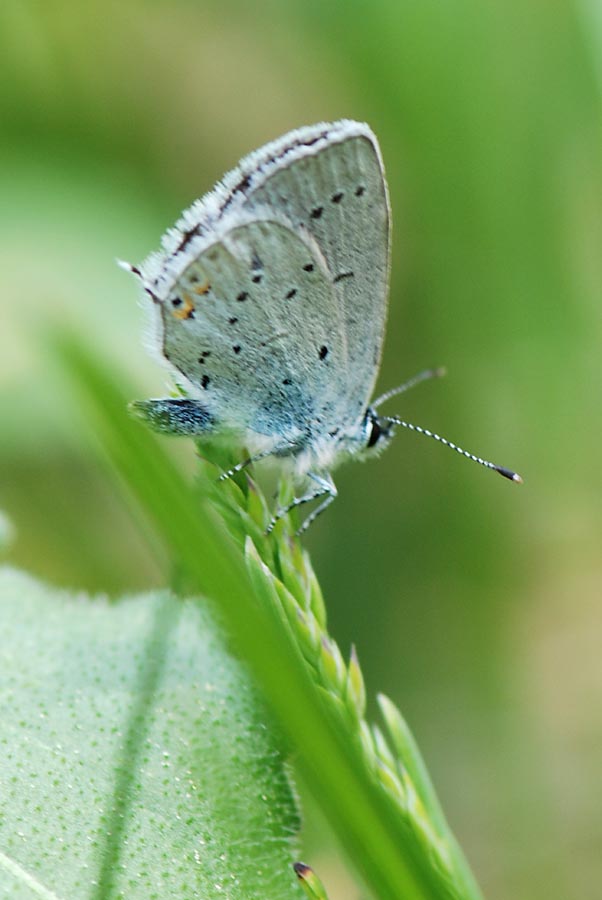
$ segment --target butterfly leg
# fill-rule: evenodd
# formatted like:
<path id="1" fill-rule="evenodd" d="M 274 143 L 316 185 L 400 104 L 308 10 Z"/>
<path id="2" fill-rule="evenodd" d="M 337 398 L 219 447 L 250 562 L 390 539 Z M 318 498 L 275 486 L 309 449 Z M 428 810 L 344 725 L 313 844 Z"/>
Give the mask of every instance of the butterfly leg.
<path id="1" fill-rule="evenodd" d="M 285 507 L 278 510 L 270 522 L 266 530 L 266 534 L 271 533 L 279 520 L 293 509 L 304 504 L 312 501 L 321 497 L 325 497 L 322 503 L 310 514 L 297 531 L 297 535 L 305 532 L 311 523 L 330 505 L 337 495 L 337 489 L 330 475 L 325 476 L 321 476 L 314 473 L 308 473 L 308 476 L 318 485 L 317 489 L 308 492 L 300 497 L 296 497 Z"/>
<path id="2" fill-rule="evenodd" d="M 294 442 L 285 442 L 269 449 L 263 451 L 245 459 L 231 468 L 221 473 L 217 481 L 223 481 L 228 479 L 248 466 L 258 461 L 266 458 L 270 456 L 285 456 L 291 453 L 295 448 Z"/>
<path id="3" fill-rule="evenodd" d="M 220 482 L 228 479 L 248 466 L 271 455 L 274 455 L 274 450 L 270 449 L 257 454 L 242 461 L 231 468 L 221 473 L 218 479 Z"/>
<path id="4" fill-rule="evenodd" d="M 305 532 L 320 514 L 334 501 L 338 494 L 336 487 L 330 475 L 325 478 L 321 478 L 310 473 L 310 476 L 316 481 L 323 484 L 324 490 L 316 495 L 317 497 L 326 495 L 324 500 L 313 511 L 304 521 L 296 532 L 297 536 Z"/>

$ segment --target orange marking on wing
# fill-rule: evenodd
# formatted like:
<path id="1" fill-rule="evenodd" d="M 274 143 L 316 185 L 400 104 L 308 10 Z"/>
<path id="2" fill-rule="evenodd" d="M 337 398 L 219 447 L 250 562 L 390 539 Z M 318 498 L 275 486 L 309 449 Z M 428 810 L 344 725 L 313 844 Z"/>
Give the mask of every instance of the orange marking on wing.
<path id="1" fill-rule="evenodd" d="M 172 310 L 173 314 L 177 319 L 184 320 L 189 318 L 194 314 L 195 306 L 191 298 L 187 294 L 183 294 L 184 304 L 179 308 Z"/>
<path id="2" fill-rule="evenodd" d="M 204 284 L 197 286 L 193 289 L 195 293 L 199 295 L 203 295 L 207 294 L 210 290 L 211 286 L 209 282 L 205 282 Z"/>

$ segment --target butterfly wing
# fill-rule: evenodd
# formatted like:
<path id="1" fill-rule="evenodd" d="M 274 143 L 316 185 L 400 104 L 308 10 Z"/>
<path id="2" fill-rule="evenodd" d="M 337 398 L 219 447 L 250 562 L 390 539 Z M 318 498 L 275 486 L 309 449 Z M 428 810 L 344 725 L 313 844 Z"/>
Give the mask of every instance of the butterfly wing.
<path id="1" fill-rule="evenodd" d="M 376 379 L 384 335 L 389 258 L 389 205 L 377 141 L 367 126 L 347 121 L 299 129 L 251 154 L 210 194 L 195 204 L 164 240 L 164 253 L 152 256 L 138 271 L 158 313 L 160 353 L 207 412 L 215 428 L 270 436 L 276 447 L 285 444 L 300 449 L 312 442 L 312 435 L 354 425 L 364 413 Z"/>
<path id="2" fill-rule="evenodd" d="M 220 236 L 194 259 L 159 306 L 162 336 L 162 353 L 178 371 L 217 429 L 243 434 L 248 430 L 274 440 L 274 445 L 300 449 L 311 441 L 312 428 L 337 422 L 341 417 L 340 401 L 330 388 L 333 369 L 338 370 L 346 363 L 346 347 L 332 338 L 333 330 L 342 330 L 341 314 L 325 261 L 313 238 L 283 219 L 273 218 L 270 210 L 255 209 L 246 224 L 234 224 L 225 219 Z"/>
<path id="3" fill-rule="evenodd" d="M 250 191 L 244 207 L 252 209 L 259 204 L 281 209 L 296 226 L 307 230 L 315 239 L 323 255 L 330 274 L 338 313 L 332 324 L 337 331 L 336 342 L 345 348 L 331 390 L 346 395 L 349 414 L 363 414 L 372 394 L 380 363 L 386 320 L 388 287 L 390 214 L 387 189 L 378 144 L 374 135 L 366 125 L 353 122 L 340 122 L 326 128 L 319 126 L 294 132 L 278 142 L 277 153 L 273 148 L 270 156 L 277 156 L 275 164 L 263 162 L 266 172 L 263 182 Z"/>

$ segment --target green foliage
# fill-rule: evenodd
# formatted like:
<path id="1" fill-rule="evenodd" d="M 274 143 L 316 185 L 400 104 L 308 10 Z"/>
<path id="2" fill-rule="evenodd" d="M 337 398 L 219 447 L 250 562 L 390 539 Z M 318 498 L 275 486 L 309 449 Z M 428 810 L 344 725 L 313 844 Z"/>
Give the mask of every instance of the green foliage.
<path id="1" fill-rule="evenodd" d="M 125 400 L 96 362 L 74 342 L 61 340 L 61 355 L 85 400 L 86 407 L 112 463 L 138 501 L 177 566 L 179 585 L 206 592 L 216 604 L 238 651 L 249 661 L 298 757 L 299 764 L 356 866 L 380 898 L 475 900 L 480 894 L 440 811 L 422 761 L 402 718 L 389 701 L 382 701 L 392 743 L 365 720 L 365 687 L 355 651 L 347 662 L 327 632 L 324 601 L 308 555 L 293 535 L 291 519 L 282 519 L 271 536 L 264 534 L 270 516 L 262 495 L 245 474 L 218 486 L 216 477 L 228 461 L 223 452 L 204 446 L 196 493 L 192 492 L 154 439 L 140 425 L 127 417 Z"/>
<path id="2" fill-rule="evenodd" d="M 85 442 L 95 423 L 82 427 L 37 342 L 37 330 L 50 321 L 68 323 L 92 341 L 104 359 L 138 383 L 126 399 L 165 395 L 164 373 L 144 352 L 134 286 L 112 261 L 143 259 L 178 213 L 245 153 L 294 126 L 345 115 L 368 121 L 380 138 L 391 191 L 393 212 L 393 272 L 381 391 L 432 364 L 446 364 L 450 378 L 393 403 L 390 410 L 523 472 L 529 488 L 520 492 L 403 433 L 377 464 L 340 468 L 338 500 L 304 538 L 328 601 L 329 634 L 336 636 L 349 672 L 348 646 L 356 641 L 366 680 L 400 702 L 415 730 L 449 816 L 491 898 L 565 899 L 599 892 L 602 835 L 599 689 L 602 659 L 593 636 L 600 632 L 602 493 L 599 482 L 602 253 L 601 6 L 592 0 L 482 2 L 478 0 L 350 0 L 204 0 L 129 0 L 5 0 L 0 5 L 0 254 L 0 422 L 0 504 L 16 527 L 9 559 L 48 582 L 119 596 L 164 585 L 170 561 L 162 539 L 149 543 L 134 523 Z M 341 868 L 320 817 L 307 817 L 304 856 L 332 891 Z M 299 610 L 297 636 L 305 660 L 316 656 L 311 620 Z M 295 582 L 282 570 L 273 588 L 297 599 Z M 189 462 L 192 441 L 173 441 L 169 452 Z M 237 537 L 232 565 L 248 580 Z M 197 503 L 197 514 L 218 530 L 210 510 Z M 229 510 L 228 527 L 239 528 L 240 512 Z M 343 900 L 355 892 L 336 885 Z M 262 538 L 252 540 L 263 560 Z"/>
<path id="3" fill-rule="evenodd" d="M 300 895 L 291 866 L 299 822 L 282 752 L 265 722 L 270 720 L 250 683 L 247 670 L 228 653 L 222 635 L 205 603 L 179 600 L 164 591 L 115 602 L 53 590 L 12 569 L 0 570 L 2 705 L 0 780 L 0 893 L 15 900 L 37 898 L 103 898 L 203 900 L 283 900 Z"/>

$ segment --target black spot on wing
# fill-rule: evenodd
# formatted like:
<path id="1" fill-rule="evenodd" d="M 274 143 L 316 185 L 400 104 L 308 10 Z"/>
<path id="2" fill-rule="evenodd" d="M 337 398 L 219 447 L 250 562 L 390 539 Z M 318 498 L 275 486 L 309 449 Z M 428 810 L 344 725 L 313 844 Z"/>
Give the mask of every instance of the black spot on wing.
<path id="1" fill-rule="evenodd" d="M 251 267 L 253 271 L 252 280 L 253 283 L 257 284 L 261 282 L 263 275 L 263 270 L 264 266 L 262 261 L 256 251 L 253 251 L 251 263 Z"/>
<path id="2" fill-rule="evenodd" d="M 354 278 L 354 271 L 346 271 L 348 272 L 343 272 L 336 275 L 333 279 L 333 283 L 337 283 L 347 278 Z"/>
<path id="3" fill-rule="evenodd" d="M 184 232 L 181 240 L 175 251 L 176 254 L 186 249 L 187 245 L 192 241 L 194 237 L 201 233 L 202 229 L 201 225 L 197 225 L 192 228 Z"/>
<path id="4" fill-rule="evenodd" d="M 150 288 L 146 287 L 144 289 L 145 291 L 149 296 L 153 302 L 154 303 L 159 305 L 162 303 L 161 302 L 157 296 Z"/>

